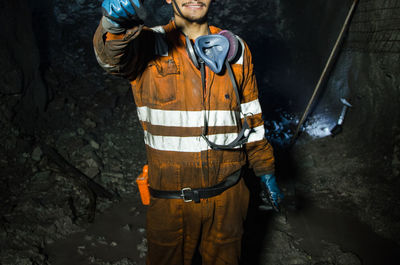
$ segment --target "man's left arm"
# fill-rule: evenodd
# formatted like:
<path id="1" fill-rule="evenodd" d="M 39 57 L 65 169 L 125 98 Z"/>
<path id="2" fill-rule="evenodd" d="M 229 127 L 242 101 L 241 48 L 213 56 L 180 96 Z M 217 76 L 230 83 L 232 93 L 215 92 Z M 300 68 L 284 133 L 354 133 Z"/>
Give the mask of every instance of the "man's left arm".
<path id="1" fill-rule="evenodd" d="M 268 197 L 276 211 L 279 209 L 279 203 L 283 196 L 277 185 L 275 177 L 275 162 L 273 148 L 266 138 L 264 124 L 261 107 L 258 96 L 258 90 L 251 53 L 247 45 L 245 44 L 243 65 L 244 69 L 243 72 L 244 76 L 242 90 L 242 110 L 251 129 L 248 141 L 246 144 L 246 150 L 250 168 L 252 168 L 256 176 L 260 178 L 265 194 L 266 192 Z"/>

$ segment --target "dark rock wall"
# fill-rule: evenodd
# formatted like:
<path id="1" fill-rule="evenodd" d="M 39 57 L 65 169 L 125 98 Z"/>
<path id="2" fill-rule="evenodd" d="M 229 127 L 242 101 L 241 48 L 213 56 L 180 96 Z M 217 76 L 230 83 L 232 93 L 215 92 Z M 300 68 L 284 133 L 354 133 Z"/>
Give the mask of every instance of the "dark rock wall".
<path id="1" fill-rule="evenodd" d="M 399 45 L 400 13 L 398 1 L 360 1 L 351 25 L 344 47 L 321 99 L 317 111 L 322 112 L 332 106 L 332 102 L 338 102 L 337 94 L 349 99 L 353 105 L 346 118 L 342 134 L 334 138 L 311 140 L 301 139 L 293 153 L 300 185 L 302 191 L 308 193 L 312 190 L 314 195 L 328 192 L 333 195 L 332 199 L 324 202 L 317 196 L 316 200 L 326 207 L 337 206 L 339 201 L 349 202 L 349 210 L 373 227 L 375 231 L 399 242 L 400 237 L 398 221 L 400 217 L 399 196 L 397 191 L 400 187 L 399 162 L 399 96 L 400 80 L 398 76 L 399 70 Z"/>
<path id="2" fill-rule="evenodd" d="M 361 1 L 357 14 L 351 25 L 349 38 L 346 48 L 350 50 L 355 50 L 370 53 L 384 53 L 397 54 L 400 52 L 399 35 L 399 23 L 398 25 L 400 3 L 395 0 L 389 0 L 387 1 Z"/>
<path id="3" fill-rule="evenodd" d="M 2 114 L 4 119 L 9 120 L 16 115 L 17 120 L 21 120 L 24 123 L 29 122 L 29 119 L 36 116 L 44 110 L 46 102 L 46 89 L 41 77 L 41 73 L 39 68 L 41 59 L 32 25 L 32 19 L 31 10 L 26 1 L 20 0 L 16 1 L 3 1 L 1 9 L 0 21 L 2 25 L 8 25 L 3 28 L 3 37 L 0 43 L 1 57 L 1 74 L 0 81 L 2 100 Z M 28 125 L 32 127 L 33 123 Z M 18 105 L 17 109 L 13 108 Z"/>

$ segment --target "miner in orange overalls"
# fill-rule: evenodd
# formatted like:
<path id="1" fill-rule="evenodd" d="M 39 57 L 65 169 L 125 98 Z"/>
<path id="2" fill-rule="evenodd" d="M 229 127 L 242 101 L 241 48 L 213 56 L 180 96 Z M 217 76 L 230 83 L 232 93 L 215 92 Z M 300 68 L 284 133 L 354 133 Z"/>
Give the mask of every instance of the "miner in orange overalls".
<path id="1" fill-rule="evenodd" d="M 213 0 L 165 0 L 173 7 L 174 17 L 167 25 L 148 28 L 143 23 L 146 13 L 141 0 L 103 0 L 103 16 L 94 37 L 95 54 L 99 63 L 109 73 L 127 78 L 131 84 L 139 119 L 143 128 L 147 154 L 151 200 L 147 213 L 147 232 L 148 248 L 147 265 L 190 265 L 197 248 L 201 256 L 203 265 L 238 264 L 240 259 L 243 224 L 248 209 L 249 191 L 242 178 L 245 167 L 252 169 L 268 190 L 274 206 L 278 205 L 281 195 L 274 178 L 274 159 L 272 147 L 265 138 L 264 125 L 250 50 L 241 38 L 228 31 L 209 25 L 206 18 Z"/>

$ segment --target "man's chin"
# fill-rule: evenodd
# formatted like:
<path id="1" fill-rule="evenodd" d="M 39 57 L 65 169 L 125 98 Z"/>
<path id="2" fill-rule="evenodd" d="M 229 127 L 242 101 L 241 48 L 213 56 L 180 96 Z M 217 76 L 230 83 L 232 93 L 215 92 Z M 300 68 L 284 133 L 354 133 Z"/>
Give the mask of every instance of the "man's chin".
<path id="1" fill-rule="evenodd" d="M 208 17 L 207 16 L 206 14 L 205 16 L 199 17 L 194 17 L 184 16 L 183 18 L 188 21 L 188 22 L 193 23 L 201 24 L 206 22 Z"/>

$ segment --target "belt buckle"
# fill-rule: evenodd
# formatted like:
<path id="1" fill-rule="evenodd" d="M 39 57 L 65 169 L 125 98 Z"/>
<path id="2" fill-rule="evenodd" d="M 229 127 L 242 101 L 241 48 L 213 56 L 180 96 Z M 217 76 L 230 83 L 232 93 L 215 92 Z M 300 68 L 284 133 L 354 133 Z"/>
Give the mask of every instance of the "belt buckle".
<path id="1" fill-rule="evenodd" d="M 185 188 L 184 187 L 181 191 L 181 196 L 185 203 L 186 202 L 191 202 L 194 200 L 190 199 L 185 199 L 185 193 L 186 191 L 190 191 L 193 190 L 189 187 Z"/>

